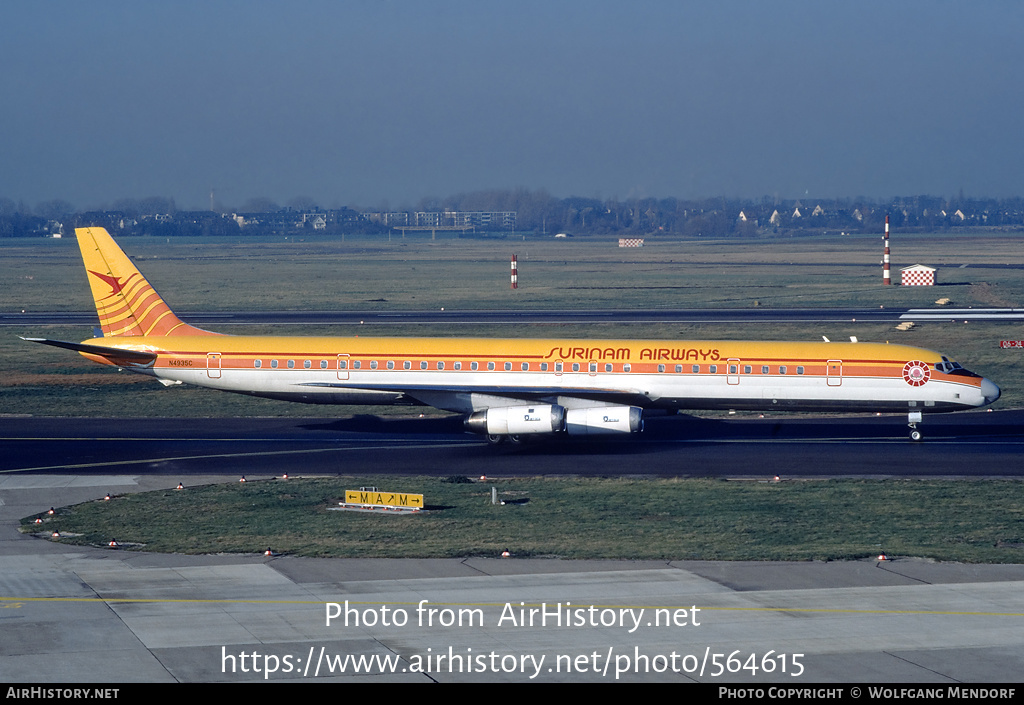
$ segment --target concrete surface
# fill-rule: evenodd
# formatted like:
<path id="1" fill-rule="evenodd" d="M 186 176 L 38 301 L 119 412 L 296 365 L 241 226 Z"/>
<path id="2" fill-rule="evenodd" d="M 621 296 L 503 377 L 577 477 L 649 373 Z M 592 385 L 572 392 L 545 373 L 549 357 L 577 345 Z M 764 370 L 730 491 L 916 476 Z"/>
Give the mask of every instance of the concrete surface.
<path id="1" fill-rule="evenodd" d="M 500 559 L 434 560 L 322 560 L 286 557 L 161 555 L 67 546 L 17 533 L 18 519 L 36 512 L 120 492 L 172 487 L 177 481 L 165 476 L 20 475 L 0 477 L 0 681 L 31 683 L 229 682 L 331 679 L 347 682 L 699 681 L 713 683 L 988 683 L 1017 681 L 1024 672 L 1024 566 L 938 564 L 916 560 L 840 563 L 749 563 L 572 561 Z M 562 625 L 527 620 L 544 603 L 563 617 Z M 350 612 L 327 624 L 328 603 L 337 603 L 342 614 L 347 600 Z M 656 616 L 676 624 L 656 626 Z"/>

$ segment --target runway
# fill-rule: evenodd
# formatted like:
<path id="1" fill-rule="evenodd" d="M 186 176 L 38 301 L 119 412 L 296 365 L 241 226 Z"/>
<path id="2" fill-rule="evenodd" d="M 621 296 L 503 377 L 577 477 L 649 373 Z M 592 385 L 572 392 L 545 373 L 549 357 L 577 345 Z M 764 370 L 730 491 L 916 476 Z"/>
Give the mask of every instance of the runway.
<path id="1" fill-rule="evenodd" d="M 16 532 L 21 517 L 105 495 L 169 488 L 179 482 L 236 482 L 240 472 L 253 480 L 286 472 L 477 474 L 572 473 L 743 477 L 782 471 L 789 476 L 868 475 L 1018 476 L 1024 443 L 1024 411 L 1000 411 L 928 416 L 923 444 L 906 440 L 903 417 L 806 419 L 654 417 L 643 434 L 611 443 L 545 443 L 491 447 L 462 431 L 457 419 L 100 419 L 4 418 L 0 448 L 0 680 L 6 683 L 302 682 L 385 683 L 472 682 L 664 682 L 797 687 L 813 684 L 1015 684 L 1024 668 L 1024 565 L 939 564 L 915 559 L 821 563 L 569 561 L 482 556 L 449 560 L 321 559 L 252 555 L 182 556 L 66 546 Z"/>
<path id="2" fill-rule="evenodd" d="M 968 321 L 1024 321 L 1024 308 L 988 308 L 966 309 L 940 308 L 923 309 L 885 308 L 704 308 L 695 309 L 508 310 L 367 311 L 269 311 L 181 312 L 182 319 L 201 327 L 265 324 L 284 325 L 434 325 L 507 324 L 672 323 L 839 322 Z M 0 312 L 0 326 L 99 325 L 95 312 Z"/>
<path id="3" fill-rule="evenodd" d="M 459 417 L 424 418 L 280 419 L 151 419 L 5 418 L 0 436 L 0 475 L 21 473 L 80 474 L 139 473 L 181 477 L 214 473 L 298 473 L 311 471 L 376 474 L 479 475 L 484 467 L 488 475 L 529 474 L 580 474 L 724 477 L 778 474 L 793 477 L 862 476 L 1018 476 L 1024 472 L 1024 410 L 968 412 L 927 416 L 920 426 L 926 439 L 919 444 L 908 441 L 905 416 L 862 416 L 819 418 L 788 418 L 782 415 L 703 418 L 680 416 L 647 418 L 645 432 L 608 440 L 541 439 L 520 445 L 489 446 L 480 436 L 465 433 Z"/>

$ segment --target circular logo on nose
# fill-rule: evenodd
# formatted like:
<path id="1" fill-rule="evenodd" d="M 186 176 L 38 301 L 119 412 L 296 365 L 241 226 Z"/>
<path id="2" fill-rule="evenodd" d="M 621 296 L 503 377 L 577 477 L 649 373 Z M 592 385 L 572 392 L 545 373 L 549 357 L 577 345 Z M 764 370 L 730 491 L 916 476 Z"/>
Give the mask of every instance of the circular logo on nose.
<path id="1" fill-rule="evenodd" d="M 902 372 L 904 380 L 912 386 L 916 387 L 924 385 L 930 378 L 930 369 L 927 363 L 915 360 L 906 363 Z"/>

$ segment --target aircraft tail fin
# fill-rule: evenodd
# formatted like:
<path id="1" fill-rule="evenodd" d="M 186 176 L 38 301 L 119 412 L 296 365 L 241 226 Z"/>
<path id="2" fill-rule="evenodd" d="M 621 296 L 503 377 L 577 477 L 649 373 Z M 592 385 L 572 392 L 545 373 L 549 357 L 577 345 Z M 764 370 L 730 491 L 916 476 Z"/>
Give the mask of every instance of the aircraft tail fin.
<path id="1" fill-rule="evenodd" d="M 115 336 L 160 336 L 217 335 L 191 326 L 178 319 L 156 291 L 143 276 L 103 227 L 76 228 L 76 233 L 104 337 Z"/>

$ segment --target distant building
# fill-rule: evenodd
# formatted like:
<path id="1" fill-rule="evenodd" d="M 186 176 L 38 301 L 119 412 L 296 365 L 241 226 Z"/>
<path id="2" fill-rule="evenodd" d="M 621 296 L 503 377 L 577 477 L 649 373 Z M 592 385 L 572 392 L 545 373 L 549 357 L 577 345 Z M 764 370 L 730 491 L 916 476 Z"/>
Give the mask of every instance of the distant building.
<path id="1" fill-rule="evenodd" d="M 302 224 L 304 225 L 307 223 L 311 224 L 314 230 L 325 230 L 327 225 L 326 217 L 322 214 L 318 213 L 308 213 L 302 215 Z"/>
<path id="2" fill-rule="evenodd" d="M 443 214 L 439 212 L 417 212 L 414 214 L 415 220 L 415 225 L 418 227 L 441 227 L 443 224 L 442 218 Z"/>
<path id="3" fill-rule="evenodd" d="M 450 219 L 454 227 L 466 227 L 470 226 L 484 228 L 497 226 L 505 230 L 511 230 L 515 228 L 517 211 L 501 212 L 473 211 L 447 211 L 443 214 L 446 220 Z"/>
<path id="4" fill-rule="evenodd" d="M 410 226 L 409 212 L 363 212 L 359 216 L 365 220 L 393 227 L 400 226 Z"/>

